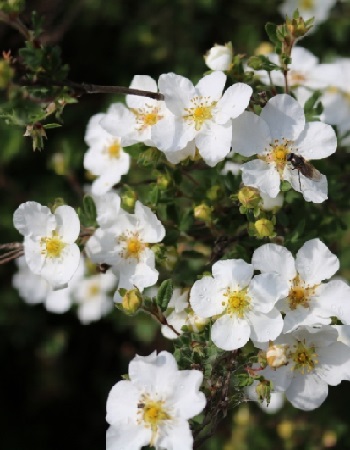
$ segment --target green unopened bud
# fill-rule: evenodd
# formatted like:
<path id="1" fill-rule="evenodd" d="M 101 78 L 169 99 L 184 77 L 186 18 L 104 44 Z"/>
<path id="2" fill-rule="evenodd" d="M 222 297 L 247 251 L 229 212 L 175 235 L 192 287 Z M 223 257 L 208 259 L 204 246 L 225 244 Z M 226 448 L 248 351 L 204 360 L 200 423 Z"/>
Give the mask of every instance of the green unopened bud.
<path id="1" fill-rule="evenodd" d="M 206 196 L 209 200 L 214 201 L 218 200 L 220 198 L 221 194 L 221 190 L 220 186 L 216 185 L 214 185 L 207 191 Z"/>
<path id="2" fill-rule="evenodd" d="M 306 21 L 301 17 L 300 17 L 298 12 L 296 11 L 294 14 L 292 19 L 286 18 L 286 25 L 289 35 L 295 40 L 304 36 L 305 36 L 308 31 L 312 28 L 314 20 L 313 18 Z"/>
<path id="3" fill-rule="evenodd" d="M 249 186 L 245 186 L 239 190 L 238 195 L 238 199 L 239 201 L 242 205 L 243 206 L 248 209 L 252 209 L 258 207 L 261 201 L 261 197 L 258 189 Z"/>
<path id="4" fill-rule="evenodd" d="M 55 153 L 52 155 L 51 162 L 51 166 L 54 171 L 57 175 L 66 175 L 68 172 L 69 168 L 64 154 L 62 153 Z"/>
<path id="5" fill-rule="evenodd" d="M 270 403 L 271 391 L 271 385 L 270 381 L 266 380 L 262 380 L 256 387 L 256 392 L 258 396 L 260 402 L 263 402 L 265 399 L 268 405 Z"/>
<path id="6" fill-rule="evenodd" d="M 165 190 L 169 185 L 171 181 L 171 180 L 167 174 L 161 174 L 157 176 L 157 185 L 160 189 Z"/>
<path id="7" fill-rule="evenodd" d="M 40 150 L 44 147 L 43 142 L 43 138 L 46 138 L 46 133 L 44 128 L 41 123 L 38 122 L 38 123 L 27 125 L 26 132 L 25 130 L 24 136 L 28 136 L 32 138 L 33 142 L 33 150 L 39 149 Z"/>
<path id="8" fill-rule="evenodd" d="M 14 73 L 13 69 L 11 68 L 8 60 L 4 59 L 0 60 L 0 89 L 4 89 L 7 88 L 11 81 L 13 77 Z"/>
<path id="9" fill-rule="evenodd" d="M 129 211 L 133 210 L 137 199 L 137 195 L 135 191 L 132 189 L 128 187 L 122 194 L 121 197 L 121 203 L 123 208 Z"/>
<path id="10" fill-rule="evenodd" d="M 274 237 L 275 235 L 274 225 L 273 222 L 267 219 L 258 219 L 254 224 L 254 228 L 256 232 L 256 236 L 261 238 L 266 237 Z"/>
<path id="11" fill-rule="evenodd" d="M 142 296 L 140 292 L 137 288 L 133 289 L 125 292 L 123 296 L 122 297 L 121 307 L 124 312 L 131 315 L 135 314 L 139 309 L 142 305 Z"/>
<path id="12" fill-rule="evenodd" d="M 212 217 L 212 212 L 213 208 L 208 205 L 204 203 L 203 203 L 199 205 L 197 205 L 194 209 L 194 217 L 204 222 L 210 222 Z"/>

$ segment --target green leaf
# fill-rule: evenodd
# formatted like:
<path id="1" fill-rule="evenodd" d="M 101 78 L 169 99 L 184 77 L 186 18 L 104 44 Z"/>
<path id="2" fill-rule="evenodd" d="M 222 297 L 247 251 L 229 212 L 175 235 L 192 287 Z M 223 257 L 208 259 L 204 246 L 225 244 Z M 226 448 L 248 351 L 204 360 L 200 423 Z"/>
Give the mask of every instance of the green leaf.
<path id="1" fill-rule="evenodd" d="M 275 24 L 268 22 L 265 26 L 265 30 L 271 42 L 275 44 L 278 42 L 277 36 L 276 35 L 277 27 Z"/>
<path id="2" fill-rule="evenodd" d="M 51 129 L 60 127 L 63 125 L 56 123 L 52 123 L 48 124 L 44 124 L 43 127 L 46 129 Z"/>
<path id="3" fill-rule="evenodd" d="M 162 311 L 165 311 L 172 296 L 173 292 L 173 284 L 171 279 L 170 279 L 163 281 L 160 286 L 157 294 L 156 303 L 158 304 Z"/>

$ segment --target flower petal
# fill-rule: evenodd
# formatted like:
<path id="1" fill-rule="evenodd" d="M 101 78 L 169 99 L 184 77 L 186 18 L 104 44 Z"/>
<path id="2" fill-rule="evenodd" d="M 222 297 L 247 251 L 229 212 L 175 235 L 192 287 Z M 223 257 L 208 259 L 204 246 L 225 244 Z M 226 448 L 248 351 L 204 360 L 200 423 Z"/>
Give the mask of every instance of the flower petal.
<path id="1" fill-rule="evenodd" d="M 320 122 L 310 122 L 305 125 L 305 129 L 294 143 L 294 144 L 298 149 L 298 153 L 308 160 L 312 160 L 326 158 L 335 152 L 337 145 L 337 138 L 334 130 L 330 125 Z"/>
<path id="2" fill-rule="evenodd" d="M 292 254 L 283 246 L 275 244 L 265 244 L 255 250 L 252 259 L 252 263 L 255 269 L 259 270 L 263 273 L 272 272 L 278 274 L 286 280 L 289 281 L 293 280 L 297 274 L 295 266 L 295 262 Z"/>
<path id="3" fill-rule="evenodd" d="M 272 309 L 278 300 L 287 296 L 289 291 L 289 282 L 285 278 L 281 278 L 279 274 L 269 273 L 263 273 L 255 276 L 249 286 L 248 293 L 252 300 L 254 305 L 254 311 L 263 313 L 267 313 L 272 310 Z M 260 340 L 259 338 L 254 340 Z"/>
<path id="4" fill-rule="evenodd" d="M 319 407 L 324 401 L 328 395 L 328 387 L 327 383 L 320 379 L 317 375 L 313 373 L 305 375 L 297 373 L 286 392 L 286 397 L 292 404 L 296 408 L 306 411 L 312 410 Z"/>
<path id="5" fill-rule="evenodd" d="M 267 342 L 275 339 L 281 334 L 283 327 L 283 319 L 281 313 L 275 308 L 266 313 L 263 313 L 255 311 L 249 314 L 249 321 L 251 325 L 251 334 L 250 338 L 255 341 L 263 342 Z"/>
<path id="6" fill-rule="evenodd" d="M 215 122 L 219 124 L 225 124 L 228 120 L 236 118 L 241 115 L 248 105 L 251 96 L 253 91 L 251 87 L 246 84 L 242 83 L 236 83 L 228 88 L 225 92 L 223 96 L 218 102 L 216 106 L 215 113 Z"/>
<path id="7" fill-rule="evenodd" d="M 320 239 L 316 238 L 308 241 L 300 248 L 296 256 L 296 267 L 298 272 L 307 285 L 312 286 L 320 283 L 322 281 L 330 278 L 339 270 L 339 260 Z"/>
<path id="8" fill-rule="evenodd" d="M 240 290 L 248 286 L 253 276 L 254 270 L 252 264 L 247 264 L 244 260 L 240 259 L 233 259 L 227 260 L 219 261 L 214 264 L 212 268 L 212 272 L 216 282 L 224 288 L 230 287 L 233 290 Z"/>
<path id="9" fill-rule="evenodd" d="M 167 74 L 162 74 L 159 78 L 158 84 L 159 88 L 159 92 L 163 94 L 165 98 L 166 105 L 173 114 L 177 116 L 182 116 L 184 108 L 188 107 L 190 103 L 192 98 L 196 96 L 196 91 L 191 81 L 184 77 L 173 73 L 169 73 Z"/>
<path id="10" fill-rule="evenodd" d="M 262 111 L 260 117 L 267 122 L 268 126 L 269 126 L 272 139 L 284 139 L 293 140 L 297 139 L 300 134 L 303 130 L 305 126 L 305 118 L 303 109 L 295 99 L 286 94 L 280 94 L 270 99 Z"/>
<path id="11" fill-rule="evenodd" d="M 56 226 L 56 222 L 54 217 L 49 208 L 38 203 L 30 201 L 30 202 L 23 203 L 15 210 L 13 217 L 14 227 L 24 236 L 46 236 L 54 230 Z"/>
<path id="12" fill-rule="evenodd" d="M 67 243 L 72 243 L 76 241 L 79 236 L 80 230 L 80 222 L 77 214 L 73 208 L 67 205 L 63 205 L 56 208 L 55 212 L 55 216 L 57 223 L 57 230 L 58 234 L 62 237 L 63 241 Z"/>
<path id="13" fill-rule="evenodd" d="M 204 126 L 195 138 L 195 142 L 200 154 L 204 160 L 210 167 L 214 167 L 219 162 L 225 159 L 229 152 L 230 152 L 232 137 L 231 121 L 230 121 L 224 125 L 219 125 L 212 122 L 209 126 Z"/>
<path id="14" fill-rule="evenodd" d="M 258 159 L 250 161 L 242 165 L 242 177 L 243 183 L 247 186 L 251 186 L 257 188 L 266 194 L 273 198 L 277 196 L 280 190 L 280 177 L 274 165 L 275 164 L 270 164 Z"/>
<path id="15" fill-rule="evenodd" d="M 118 423 L 117 427 L 111 426 L 109 427 L 106 433 L 106 450 L 139 450 L 151 442 L 152 432 L 150 428 L 143 427 L 135 423 L 129 422 L 127 423 Z"/>
<path id="16" fill-rule="evenodd" d="M 222 94 L 225 84 L 226 80 L 226 76 L 223 72 L 219 71 L 215 71 L 200 79 L 195 88 L 198 95 L 205 97 L 210 97 L 213 101 L 217 101 L 221 98 Z"/>
<path id="17" fill-rule="evenodd" d="M 250 326 L 246 320 L 242 320 L 235 317 L 225 314 L 216 321 L 213 325 L 211 331 L 211 338 L 217 347 L 228 351 L 237 349 L 242 347 L 248 342 L 251 332 Z"/>
<path id="18" fill-rule="evenodd" d="M 240 116 L 232 120 L 232 151 L 247 157 L 262 153 L 266 147 L 268 147 L 271 142 L 270 131 L 266 122 L 259 116 L 251 112 L 244 111 Z"/>
<path id="19" fill-rule="evenodd" d="M 190 299 L 189 299 L 191 306 L 195 313 L 201 317 L 206 318 L 219 314 L 223 311 L 224 307 L 222 303 L 224 299 L 223 293 L 224 293 L 220 286 L 211 276 L 206 276 L 201 279 L 195 282 L 190 292 Z"/>
<path id="20" fill-rule="evenodd" d="M 342 323 L 346 325 L 350 325 L 350 286 L 341 280 L 331 280 L 330 282 L 323 284 L 319 287 L 317 291 L 318 297 L 318 305 L 322 310 L 326 314 L 330 317 L 337 317 Z"/>

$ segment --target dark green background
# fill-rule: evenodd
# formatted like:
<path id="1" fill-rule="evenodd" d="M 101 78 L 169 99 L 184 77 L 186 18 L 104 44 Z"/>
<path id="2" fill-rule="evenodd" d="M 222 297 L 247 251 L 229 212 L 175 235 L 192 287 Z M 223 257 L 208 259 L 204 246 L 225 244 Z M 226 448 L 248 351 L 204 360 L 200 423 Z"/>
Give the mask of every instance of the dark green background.
<path id="1" fill-rule="evenodd" d="M 48 314 L 41 305 L 27 306 L 11 286 L 15 264 L 0 267 L 1 284 L 0 309 L 0 448 L 6 450 L 65 450 L 70 449 L 99 450 L 105 447 L 105 403 L 109 390 L 127 370 L 127 363 L 136 353 L 145 354 L 171 346 L 161 338 L 158 327 L 145 316 L 137 316 L 136 332 L 133 326 L 135 321 L 117 311 L 97 323 L 86 326 L 79 324 L 74 311 L 62 315 Z M 80 1 L 44 0 L 28 2 L 28 10 L 35 9 L 45 16 L 48 42 L 61 44 L 64 61 L 70 65 L 70 78 L 75 81 L 107 85 L 128 85 L 135 74 L 147 74 L 157 78 L 160 74 L 172 71 L 197 81 L 207 69 L 203 61 L 203 54 L 214 44 L 232 41 L 235 52 L 251 55 L 262 40 L 267 40 L 263 25 L 268 21 L 282 23 L 275 0 L 154 0 L 142 1 L 92 0 Z M 82 98 L 79 104 L 66 108 L 63 128 L 51 131 L 44 151 L 33 153 L 29 139 L 22 137 L 24 130 L 8 129 L 1 123 L 0 192 L 0 219 L 1 243 L 21 240 L 12 223 L 12 213 L 22 201 L 33 200 L 46 204 L 61 196 L 72 206 L 78 206 L 80 201 L 68 178 L 55 175 L 50 168 L 52 155 L 57 151 L 69 155 L 73 175 L 81 185 L 85 182 L 82 161 L 86 147 L 83 140 L 85 126 L 92 115 L 104 110 L 117 96 L 91 95 Z M 350 448 L 350 435 L 348 430 L 350 395 L 349 383 L 343 383 L 342 387 L 331 389 L 330 397 L 319 410 L 306 414 L 289 407 L 277 416 L 266 417 L 253 404 L 250 413 L 254 416 L 239 444 L 224 446 L 224 441 L 230 438 L 232 429 L 230 417 L 220 428 L 219 435 L 208 443 L 207 449 L 215 450 L 244 449 L 254 450 L 290 448 L 321 449 L 321 435 L 328 426 L 339 434 L 338 449 Z M 304 45 L 320 57 L 327 58 L 335 54 L 350 56 L 350 5 L 340 4 L 332 12 L 330 20 L 304 41 Z M 292 417 L 298 425 L 291 441 L 294 446 L 286 448 L 276 434 L 275 427 L 282 417 Z M 22 37 L 5 25 L 0 24 L 0 49 L 15 52 L 23 43 Z M 343 242 L 341 256 L 344 274 L 350 274 L 348 236 L 344 234 L 336 237 Z"/>

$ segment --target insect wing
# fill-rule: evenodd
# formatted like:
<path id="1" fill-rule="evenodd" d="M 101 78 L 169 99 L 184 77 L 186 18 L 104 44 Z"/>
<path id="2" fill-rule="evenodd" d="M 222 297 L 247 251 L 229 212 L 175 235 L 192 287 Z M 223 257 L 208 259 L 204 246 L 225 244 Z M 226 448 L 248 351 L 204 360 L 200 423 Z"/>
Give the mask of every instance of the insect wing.
<path id="1" fill-rule="evenodd" d="M 320 181 L 321 179 L 321 173 L 310 163 L 306 161 L 303 161 L 305 162 L 298 167 L 298 168 L 303 175 L 307 178 L 314 181 Z"/>

